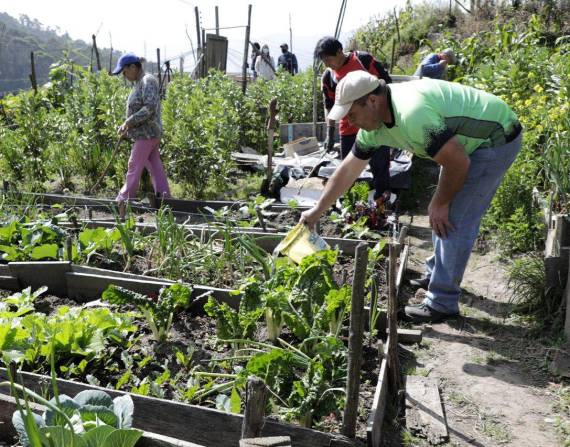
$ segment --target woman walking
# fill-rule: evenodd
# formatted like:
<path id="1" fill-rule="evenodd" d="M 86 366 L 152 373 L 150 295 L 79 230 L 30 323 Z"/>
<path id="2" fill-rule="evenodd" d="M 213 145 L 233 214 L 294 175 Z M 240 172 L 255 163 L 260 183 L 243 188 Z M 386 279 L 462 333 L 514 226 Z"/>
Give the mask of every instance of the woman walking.
<path id="1" fill-rule="evenodd" d="M 113 74 L 118 75 L 122 73 L 127 80 L 133 83 L 133 89 L 127 100 L 127 117 L 123 124 L 118 128 L 118 132 L 134 141 L 129 160 L 125 183 L 116 198 L 120 216 L 125 217 L 125 202 L 135 198 L 144 167 L 149 171 L 156 196 L 169 197 L 170 191 L 165 172 L 159 154 L 159 145 L 162 132 L 160 97 L 160 88 L 157 80 L 153 75 L 145 73 L 142 64 L 145 60 L 130 52 L 120 57 Z"/>
<path id="2" fill-rule="evenodd" d="M 275 65 L 273 57 L 270 54 L 268 45 L 264 44 L 261 50 L 261 52 L 257 57 L 255 63 L 255 68 L 259 77 L 266 80 L 273 80 L 275 77 Z"/>

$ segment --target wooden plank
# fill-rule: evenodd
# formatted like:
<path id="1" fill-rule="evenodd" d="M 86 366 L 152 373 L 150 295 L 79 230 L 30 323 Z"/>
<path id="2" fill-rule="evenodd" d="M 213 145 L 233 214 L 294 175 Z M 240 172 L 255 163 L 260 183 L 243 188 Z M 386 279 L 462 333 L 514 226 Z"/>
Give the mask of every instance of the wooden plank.
<path id="1" fill-rule="evenodd" d="M 20 285 L 18 278 L 11 276 L 6 276 L 2 275 L 1 277 L 0 275 L 0 289 L 8 290 L 13 291 L 19 291 L 23 289 Z"/>
<path id="2" fill-rule="evenodd" d="M 417 344 L 421 343 L 423 334 L 421 330 L 415 329 L 410 329 L 398 328 L 397 332 L 398 336 L 398 342 L 405 344 Z"/>
<path id="3" fill-rule="evenodd" d="M 447 442 L 449 438 L 448 430 L 439 393 L 437 380 L 430 377 L 406 376 L 406 414 L 407 428 L 414 433 L 426 438 L 430 445 L 438 445 Z"/>
<path id="4" fill-rule="evenodd" d="M 12 415 L 17 409 L 16 400 L 11 396 L 0 393 L 0 440 L 8 441 L 8 438 L 18 436 L 12 424 Z M 205 446 L 169 437 L 170 436 L 161 435 L 145 431 L 142 437 L 137 443 L 137 447 L 205 447 Z M 30 407 L 34 413 L 40 414 L 45 411 L 45 407 L 36 403 L 30 402 Z"/>
<path id="5" fill-rule="evenodd" d="M 173 281 L 163 280 L 152 280 L 116 276 L 100 275 L 85 273 L 69 272 L 66 275 L 67 289 L 67 296 L 79 302 L 84 302 L 99 298 L 103 292 L 109 285 L 114 284 L 139 293 L 150 294 L 159 292 L 161 288 L 173 284 Z M 235 308 L 239 307 L 239 296 L 230 295 L 230 290 L 197 285 L 193 285 L 192 297 L 196 298 L 201 295 L 208 293 L 221 302 L 224 302 Z"/>
<path id="6" fill-rule="evenodd" d="M 291 447 L 291 441 L 290 437 L 286 436 L 281 436 L 279 437 L 251 438 L 245 439 L 240 440 L 239 447 Z"/>
<path id="7" fill-rule="evenodd" d="M 405 272 L 407 268 L 407 264 L 409 253 L 409 245 L 406 244 L 400 254 L 398 272 L 396 280 L 396 297 L 398 297 L 399 293 L 402 283 Z"/>
<path id="8" fill-rule="evenodd" d="M 570 340 L 570 260 L 566 269 L 565 274 L 567 278 L 566 285 L 564 292 L 563 299 L 566 303 L 565 323 L 564 330 L 565 335 L 567 340 Z"/>
<path id="9" fill-rule="evenodd" d="M 384 348 L 384 357 L 381 361 L 380 371 L 374 397 L 367 423 L 367 447 L 380 447 L 382 439 L 382 429 L 386 406 L 388 387 L 388 363 L 386 355 L 388 353 L 389 343 L 389 338 L 388 341 Z"/>
<path id="10" fill-rule="evenodd" d="M 71 270 L 71 263 L 67 261 L 39 261 L 35 262 L 10 262 L 9 265 L 11 276 L 18 278 L 21 287 L 24 288 L 31 286 L 34 290 L 42 286 L 48 286 L 48 292 L 57 295 L 65 295 L 67 291 L 66 289 L 65 274 Z"/>
<path id="11" fill-rule="evenodd" d="M 240 439 L 243 416 L 198 406 L 133 394 L 131 394 L 135 406 L 134 427 L 210 447 L 234 447 L 239 444 Z M 292 441 L 293 445 L 319 447 L 355 447 L 355 442 L 342 436 L 269 420 L 267 419 L 260 436 L 290 436 Z M 57 382 L 60 393 L 74 396 L 81 391 L 91 389 L 103 390 L 113 397 L 123 395 L 127 393 L 58 378 Z M 25 372 L 20 374 L 26 387 L 40 392 L 43 386 L 51 382 L 48 376 Z M 7 379 L 5 368 L 0 368 L 0 379 Z"/>

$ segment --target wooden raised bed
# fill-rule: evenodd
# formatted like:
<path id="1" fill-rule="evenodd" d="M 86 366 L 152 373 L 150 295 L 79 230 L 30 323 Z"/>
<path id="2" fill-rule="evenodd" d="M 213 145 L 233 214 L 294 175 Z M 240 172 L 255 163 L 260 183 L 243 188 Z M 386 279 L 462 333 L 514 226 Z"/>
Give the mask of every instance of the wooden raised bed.
<path id="1" fill-rule="evenodd" d="M 159 434 L 198 444 L 181 444 L 185 445 L 211 447 L 234 447 L 238 445 L 241 435 L 243 416 L 204 407 L 122 392 L 67 380 L 57 379 L 59 393 L 72 396 L 84 390 L 103 390 L 113 398 L 125 394 L 130 394 L 133 400 L 135 409 L 133 427 Z M 335 447 L 351 447 L 356 445 L 354 441 L 339 435 L 331 434 L 266 419 L 261 436 L 290 436 L 294 446 Z M 50 383 L 50 376 L 23 372 L 20 376 L 25 386 L 40 393 Z M 0 368 L 0 380 L 7 380 L 7 373 L 4 368 Z"/>
<path id="2" fill-rule="evenodd" d="M 0 288 L 18 291 L 29 286 L 36 288 L 46 284 L 52 293 L 64 295 L 80 303 L 99 298 L 109 284 L 116 284 L 141 293 L 157 293 L 161 287 L 169 285 L 172 281 L 75 265 L 68 262 L 15 262 L 0 266 Z M 238 445 L 240 437 L 243 416 L 198 406 L 137 395 L 132 395 L 135 406 L 135 427 L 195 444 L 144 444 L 151 446 L 185 445 L 222 447 Z M 357 445 L 356 441 L 337 435 L 270 420 L 266 420 L 261 436 L 290 436 L 294 446 L 336 447 Z M 381 356 L 380 375 L 367 427 L 368 446 L 377 446 L 380 438 L 387 392 L 386 377 L 388 369 L 387 356 Z M 194 285 L 194 297 L 208 292 L 218 299 L 235 307 L 239 307 L 239 297 L 231 296 L 227 290 Z M 58 379 L 60 393 L 72 395 L 86 389 L 98 389 L 99 387 L 81 383 Z M 31 373 L 21 373 L 26 386 L 38 390 L 50 381 L 49 377 Z M 395 277 L 400 281 L 406 268 L 407 258 L 407 247 L 400 251 L 399 271 Z M 124 392 L 105 389 L 113 397 Z M 386 323 L 380 317 L 379 325 L 385 333 Z M 0 369 L 0 378 L 6 378 L 6 372 Z M 164 418 L 157 418 L 157 415 L 169 415 Z M 202 300 L 197 306 L 204 305 Z"/>

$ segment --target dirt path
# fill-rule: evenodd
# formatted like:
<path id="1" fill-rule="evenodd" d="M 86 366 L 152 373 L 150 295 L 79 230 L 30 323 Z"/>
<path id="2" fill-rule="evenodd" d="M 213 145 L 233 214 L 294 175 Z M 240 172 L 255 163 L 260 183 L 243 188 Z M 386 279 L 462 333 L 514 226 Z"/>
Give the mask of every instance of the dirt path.
<path id="1" fill-rule="evenodd" d="M 462 286 L 464 290 L 461 302 L 461 317 L 447 323 L 424 326 L 424 343 L 412 349 L 411 359 L 407 365 L 407 373 L 438 378 L 450 433 L 450 446 L 488 446 L 545 447 L 564 445 L 557 436 L 554 424 L 554 393 L 556 387 L 548 373 L 547 350 L 535 337 L 529 337 L 529 329 L 521 322 L 504 318 L 509 294 L 506 283 L 505 265 L 499 261 L 496 253 L 484 254 L 473 252 Z M 408 278 L 419 276 L 423 269 L 423 260 L 431 253 L 431 235 L 426 215 L 414 217 L 410 240 L 411 257 L 409 263 Z M 400 299 L 417 302 L 413 289 L 405 287 Z M 429 444 L 417 438 L 407 445 L 422 446 Z"/>

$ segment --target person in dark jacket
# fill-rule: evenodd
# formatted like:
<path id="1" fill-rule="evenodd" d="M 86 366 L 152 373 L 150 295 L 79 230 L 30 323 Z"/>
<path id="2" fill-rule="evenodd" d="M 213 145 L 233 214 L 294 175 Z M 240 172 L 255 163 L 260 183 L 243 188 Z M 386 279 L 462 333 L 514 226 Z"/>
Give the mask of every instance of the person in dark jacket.
<path id="1" fill-rule="evenodd" d="M 320 39 L 315 48 L 315 58 L 319 58 L 327 68 L 322 77 L 322 88 L 325 110 L 325 119 L 327 123 L 327 138 L 324 145 L 328 150 L 332 149 L 334 143 L 335 121 L 328 117 L 330 111 L 334 105 L 336 88 L 338 84 L 349 72 L 363 70 L 388 83 L 392 82 L 391 78 L 381 63 L 367 52 L 359 51 L 344 52 L 340 41 L 332 37 L 327 36 Z M 374 152 L 370 162 L 370 166 L 373 176 L 373 183 L 375 191 L 374 200 L 383 200 L 385 192 L 389 190 L 389 180 L 390 148 L 384 147 Z M 341 151 L 341 158 L 344 159 L 350 152 L 355 142 L 358 129 L 359 128 L 349 123 L 348 118 L 344 117 L 339 121 L 339 128 Z"/>
<path id="2" fill-rule="evenodd" d="M 288 46 L 285 42 L 280 46 L 282 53 L 278 59 L 278 67 L 281 67 L 292 75 L 297 74 L 298 72 L 298 66 L 297 59 L 295 55 L 289 51 Z"/>
<path id="3" fill-rule="evenodd" d="M 416 76 L 433 78 L 434 79 L 444 79 L 448 65 L 457 65 L 457 57 L 451 48 L 447 48 L 439 53 L 432 53 L 427 55 L 421 62 L 414 74 Z"/>

